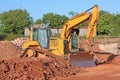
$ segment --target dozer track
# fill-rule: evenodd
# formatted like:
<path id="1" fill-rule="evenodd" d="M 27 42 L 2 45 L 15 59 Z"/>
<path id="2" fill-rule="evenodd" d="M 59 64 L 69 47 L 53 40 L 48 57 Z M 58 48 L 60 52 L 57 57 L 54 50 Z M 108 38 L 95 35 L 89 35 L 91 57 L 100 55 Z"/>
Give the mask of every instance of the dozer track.
<path id="1" fill-rule="evenodd" d="M 49 51 L 42 49 L 34 47 L 29 47 L 25 49 L 22 55 L 20 55 L 20 58 L 27 57 L 34 57 L 43 58 L 48 57 L 52 55 Z M 29 56 L 28 53 L 29 50 L 32 50 L 33 54 L 32 56 Z"/>
<path id="2" fill-rule="evenodd" d="M 68 56 L 69 60 L 70 63 L 76 66 L 83 67 L 92 67 L 96 66 L 94 60 L 94 54 L 90 54 L 90 53 L 85 51 L 81 51 L 79 52 L 75 54 L 76 53 L 72 54 L 71 54 Z M 29 47 L 26 49 L 25 50 L 23 53 L 20 57 L 20 58 L 27 57 L 32 57 L 43 58 L 47 58 L 48 60 L 48 57 L 52 57 L 54 54 L 51 53 L 47 50 L 34 47 Z M 32 50 L 34 52 L 32 56 L 29 56 L 28 53 L 29 50 Z"/>

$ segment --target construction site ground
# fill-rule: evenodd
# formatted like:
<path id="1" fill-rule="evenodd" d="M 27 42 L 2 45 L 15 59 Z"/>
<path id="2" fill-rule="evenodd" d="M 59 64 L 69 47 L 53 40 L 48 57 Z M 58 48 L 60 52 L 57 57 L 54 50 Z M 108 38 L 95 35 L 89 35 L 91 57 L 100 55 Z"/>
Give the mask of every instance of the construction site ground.
<path id="1" fill-rule="evenodd" d="M 21 47 L 14 44 L 13 43 L 15 42 L 5 41 L 0 41 L 0 80 L 120 80 L 120 56 L 116 56 L 116 55 L 109 53 L 101 52 L 97 45 L 94 47 L 97 59 L 98 58 L 99 58 L 98 63 L 96 67 L 83 68 L 71 65 L 69 62 L 65 61 L 63 57 L 57 56 L 50 53 L 48 53 L 48 58 L 41 59 L 33 58 L 18 58 L 18 55 L 22 54 L 22 49 L 20 48 Z"/>

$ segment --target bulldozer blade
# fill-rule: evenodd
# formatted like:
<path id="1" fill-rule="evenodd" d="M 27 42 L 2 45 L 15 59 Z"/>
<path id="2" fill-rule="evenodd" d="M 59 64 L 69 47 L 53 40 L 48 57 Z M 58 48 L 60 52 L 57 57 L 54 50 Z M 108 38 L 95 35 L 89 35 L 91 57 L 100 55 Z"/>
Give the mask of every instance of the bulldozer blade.
<path id="1" fill-rule="evenodd" d="M 69 59 L 70 63 L 76 66 L 83 67 L 95 67 L 96 66 L 94 60 L 94 54 L 89 54 L 89 52 L 88 52 L 82 51 L 84 52 L 80 52 L 76 54 L 71 54 L 69 57 Z"/>

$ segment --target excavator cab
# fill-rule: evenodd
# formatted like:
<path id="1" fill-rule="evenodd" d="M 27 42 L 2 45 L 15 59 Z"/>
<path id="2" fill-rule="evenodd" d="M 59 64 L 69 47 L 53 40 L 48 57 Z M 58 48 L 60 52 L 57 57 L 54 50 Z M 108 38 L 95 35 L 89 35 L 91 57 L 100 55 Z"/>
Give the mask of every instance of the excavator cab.
<path id="1" fill-rule="evenodd" d="M 50 29 L 46 28 L 37 28 L 39 29 L 34 29 L 33 32 L 33 40 L 34 40 L 38 41 L 40 46 L 41 46 L 41 48 L 49 49 L 50 44 L 49 46 L 50 42 Z"/>
<path id="2" fill-rule="evenodd" d="M 78 44 L 78 41 L 79 29 L 72 29 L 70 34 L 71 42 L 71 52 L 78 51 L 78 46 L 79 48 Z"/>

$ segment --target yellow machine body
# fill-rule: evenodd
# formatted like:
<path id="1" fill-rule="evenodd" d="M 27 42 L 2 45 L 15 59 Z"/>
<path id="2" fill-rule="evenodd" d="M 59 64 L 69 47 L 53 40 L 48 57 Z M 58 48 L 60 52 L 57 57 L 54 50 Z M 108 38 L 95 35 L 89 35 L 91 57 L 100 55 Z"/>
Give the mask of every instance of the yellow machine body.
<path id="1" fill-rule="evenodd" d="M 73 38 L 76 38 L 76 40 L 79 35 L 79 31 L 77 32 L 78 29 L 76 29 L 76 30 L 72 32 L 73 29 L 77 27 L 77 25 L 81 24 L 82 23 L 87 20 L 88 20 L 88 29 L 86 37 L 86 41 L 89 45 L 91 41 L 91 39 L 93 39 L 95 37 L 96 33 L 96 28 L 98 20 L 99 10 L 97 5 L 95 5 L 95 6 L 86 11 L 83 12 L 73 17 L 66 22 L 64 24 L 62 28 L 62 32 L 60 33 L 60 37 L 58 38 L 52 38 L 48 35 L 47 37 L 49 38 L 48 40 L 49 44 L 48 42 L 49 46 L 46 48 L 54 54 L 60 56 L 64 56 L 72 53 L 72 55 L 74 51 L 75 53 L 78 52 L 79 48 L 78 44 L 77 46 L 73 46 L 76 48 L 73 50 L 72 45 L 73 45 L 71 37 L 71 33 L 73 36 Z M 41 43 L 37 40 L 34 40 L 33 37 L 33 33 L 34 31 L 32 27 L 30 30 L 30 41 L 29 41 L 24 44 L 24 48 L 27 48 L 33 46 L 31 47 L 36 47 L 40 49 L 44 48 L 40 45 L 45 43 L 43 43 L 44 41 Z M 87 12 L 92 9 L 93 9 L 92 12 Z M 46 33 L 49 34 L 49 31 Z M 37 35 L 40 37 L 38 33 Z M 79 43 L 78 41 L 77 44 Z M 74 33 L 75 31 L 75 35 Z M 42 32 L 41 34 L 43 34 Z M 88 58 L 87 56 L 86 58 Z"/>
<path id="2" fill-rule="evenodd" d="M 63 52 L 64 48 L 64 46 L 63 48 L 64 44 L 62 39 L 51 39 L 50 44 L 50 48 L 52 53 L 56 55 L 63 56 L 64 54 L 64 50 Z"/>

